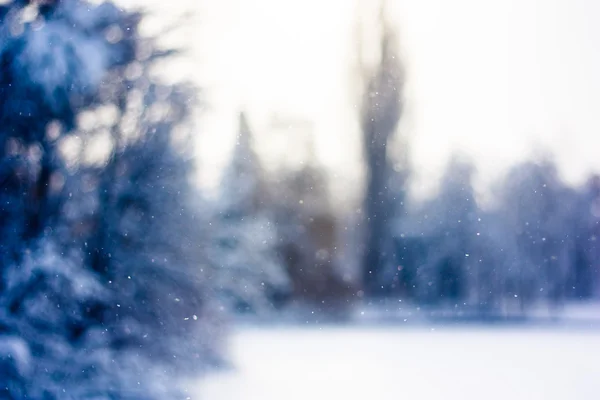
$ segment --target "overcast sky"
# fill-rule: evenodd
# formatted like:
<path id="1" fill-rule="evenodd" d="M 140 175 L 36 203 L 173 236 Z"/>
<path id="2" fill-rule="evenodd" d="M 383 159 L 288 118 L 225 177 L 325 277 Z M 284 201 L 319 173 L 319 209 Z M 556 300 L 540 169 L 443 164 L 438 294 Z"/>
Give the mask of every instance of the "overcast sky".
<path id="1" fill-rule="evenodd" d="M 450 153 L 458 149 L 471 156 L 486 180 L 496 176 L 510 163 L 546 150 L 554 152 L 567 179 L 575 181 L 591 169 L 600 169 L 600 139 L 600 25 L 600 1 L 590 0 L 390 0 L 390 16 L 397 23 L 407 71 L 406 111 L 403 131 L 411 137 L 413 161 L 420 183 L 430 187 Z M 200 80 L 207 89 L 210 111 L 205 114 L 200 149 L 205 179 L 213 179 L 232 145 L 237 112 L 241 107 L 247 110 L 262 150 L 271 145 L 269 152 L 294 154 L 295 146 L 282 147 L 284 142 L 268 135 L 272 115 L 278 114 L 312 127 L 317 155 L 322 163 L 345 179 L 353 179 L 359 157 L 349 85 L 356 0 L 170 0 L 121 0 L 125 3 L 140 3 L 160 12 L 161 20 L 190 9 L 196 15 L 177 40 L 190 48 L 190 56 L 180 73 Z M 285 129 L 274 136 L 285 135 Z"/>

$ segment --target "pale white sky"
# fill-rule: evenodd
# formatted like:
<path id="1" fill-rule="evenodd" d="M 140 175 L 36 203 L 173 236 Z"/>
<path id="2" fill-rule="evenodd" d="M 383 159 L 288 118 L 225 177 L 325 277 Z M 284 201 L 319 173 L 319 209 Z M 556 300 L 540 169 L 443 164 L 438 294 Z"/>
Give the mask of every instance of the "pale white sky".
<path id="1" fill-rule="evenodd" d="M 407 71 L 407 108 L 403 128 L 404 133 L 411 135 L 413 161 L 419 184 L 430 188 L 451 150 L 458 149 L 472 156 L 484 177 L 496 177 L 508 164 L 543 150 L 554 151 L 567 179 L 578 180 L 590 169 L 600 169 L 600 139 L 600 25 L 600 2 L 591 0 L 390 0 L 390 13 L 397 22 Z M 183 76 L 198 79 L 206 89 L 210 110 L 205 114 L 199 152 L 203 160 L 204 180 L 214 178 L 232 146 L 237 111 L 242 107 L 247 110 L 261 150 L 267 149 L 281 158 L 298 154 L 297 142 L 284 147 L 286 130 L 269 133 L 269 120 L 274 113 L 312 124 L 316 152 L 323 164 L 339 174 L 343 186 L 356 177 L 356 162 L 360 160 L 349 82 L 356 0 L 170 0 L 120 0 L 150 6 L 164 21 L 189 9 L 196 15 L 175 39 L 190 47 L 190 56 L 178 71 Z"/>

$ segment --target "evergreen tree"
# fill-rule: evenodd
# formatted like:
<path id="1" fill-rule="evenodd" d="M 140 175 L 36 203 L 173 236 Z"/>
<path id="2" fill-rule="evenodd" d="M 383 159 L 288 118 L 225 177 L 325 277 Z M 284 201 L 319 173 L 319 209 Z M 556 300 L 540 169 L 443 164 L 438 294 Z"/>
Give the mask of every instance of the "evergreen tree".
<path id="1" fill-rule="evenodd" d="M 575 224 L 573 266 L 569 272 L 567 284 L 567 295 L 574 299 L 587 299 L 599 295 L 600 280 L 600 248 L 598 244 L 600 240 L 600 178 L 594 174 L 588 180 L 582 189 L 578 192 L 573 214 L 573 223 Z"/>
<path id="2" fill-rule="evenodd" d="M 171 53 L 158 49 L 154 38 L 141 37 L 137 26 L 143 15 L 124 11 L 110 3 L 94 4 L 85 1 L 67 0 L 48 2 L 15 1 L 0 7 L 0 53 L 2 73 L 0 151 L 0 213 L 2 289 L 0 296 L 0 390 L 4 399 L 145 399 L 178 398 L 177 379 L 201 370 L 219 357 L 220 322 L 210 305 L 213 297 L 209 279 L 202 271 L 210 271 L 199 216 L 193 210 L 189 155 L 181 149 L 189 148 L 190 127 L 187 117 L 194 96 L 183 86 L 162 84 L 151 72 L 155 63 Z"/>
<path id="3" fill-rule="evenodd" d="M 258 158 L 252 146 L 252 136 L 245 115 L 241 112 L 239 122 L 239 133 L 232 157 L 222 179 L 221 190 L 217 206 L 218 214 L 215 222 L 218 242 L 214 245 L 216 250 L 213 259 L 218 268 L 215 285 L 226 300 L 239 310 L 251 310 L 255 312 L 262 312 L 270 309 L 274 298 L 284 295 L 289 291 L 289 282 L 287 274 L 277 252 L 277 230 L 270 215 L 266 195 L 265 177 Z"/>
<path id="4" fill-rule="evenodd" d="M 97 107 L 106 101 L 98 93 L 104 77 L 134 60 L 135 54 L 135 29 L 140 15 L 124 13 L 110 3 L 94 6 L 82 1 L 66 0 L 59 2 L 38 2 L 16 1 L 0 6 L 0 47 L 1 67 L 0 120 L 4 128 L 0 133 L 0 179 L 2 200 L 0 212 L 2 235 L 0 266 L 20 260 L 22 242 L 34 241 L 47 230 L 58 214 L 58 210 L 63 199 L 64 161 L 59 153 L 59 142 L 72 134 L 78 113 L 84 108 Z M 120 32 L 118 42 L 106 34 L 112 27 Z"/>
<path id="5" fill-rule="evenodd" d="M 518 298 L 522 309 L 535 299 L 541 297 L 557 305 L 564 297 L 566 277 L 572 261 L 574 232 L 571 220 L 574 197 L 571 191 L 566 188 L 559 179 L 555 165 L 548 161 L 540 163 L 529 162 L 514 166 L 507 175 L 502 192 L 502 212 L 509 223 L 510 232 L 514 235 L 517 246 L 518 261 L 510 271 L 507 290 Z"/>
<path id="6" fill-rule="evenodd" d="M 418 286 L 417 295 L 421 300 L 430 303 L 444 302 L 453 305 L 460 301 L 461 305 L 469 297 L 477 249 L 477 227 L 479 211 L 472 186 L 473 166 L 455 156 L 448 165 L 442 179 L 439 191 L 433 198 L 411 213 L 409 218 L 399 223 L 402 236 L 398 242 L 405 244 L 397 253 L 414 254 L 412 262 L 419 262 L 418 270 L 413 264 L 411 273 L 414 284 Z M 411 246 L 420 246 L 419 254 Z"/>

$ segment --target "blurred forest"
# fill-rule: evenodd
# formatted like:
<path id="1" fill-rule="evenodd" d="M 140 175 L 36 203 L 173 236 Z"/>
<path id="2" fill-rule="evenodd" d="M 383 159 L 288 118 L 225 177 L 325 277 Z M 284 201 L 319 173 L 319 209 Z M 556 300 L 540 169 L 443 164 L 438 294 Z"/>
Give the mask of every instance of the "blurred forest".
<path id="1" fill-rule="evenodd" d="M 267 170 L 255 148 L 250 116 L 240 111 L 237 141 L 215 197 L 207 196 L 193 179 L 195 164 L 192 140 L 198 133 L 192 117 L 198 105 L 198 89 L 191 83 L 167 84 L 158 71 L 162 63 L 178 51 L 158 46 L 158 38 L 142 35 L 138 28 L 145 14 L 121 9 L 110 2 L 13 0 L 0 6 L 0 341 L 0 397 L 11 399 L 147 399 L 186 398 L 173 382 L 225 364 L 227 322 L 238 315 L 263 320 L 318 314 L 321 319 L 349 318 L 355 305 L 401 299 L 403 305 L 483 319 L 527 315 L 529 310 L 542 305 L 557 315 L 566 302 L 591 300 L 600 296 L 600 250 L 596 244 L 600 234 L 600 177 L 594 175 L 580 188 L 565 184 L 550 156 L 515 164 L 494 187 L 492 200 L 482 204 L 473 189 L 475 167 L 459 153 L 448 163 L 436 194 L 421 201 L 411 196 L 410 139 L 399 128 L 404 109 L 403 89 L 406 76 L 399 56 L 399 37 L 381 12 L 377 42 L 357 45 L 359 102 L 355 119 L 361 131 L 365 177 L 361 203 L 351 211 L 336 205 L 330 194 L 330 178 L 313 154 L 300 166 Z M 377 63 L 360 63 L 363 46 L 379 49 Z"/>

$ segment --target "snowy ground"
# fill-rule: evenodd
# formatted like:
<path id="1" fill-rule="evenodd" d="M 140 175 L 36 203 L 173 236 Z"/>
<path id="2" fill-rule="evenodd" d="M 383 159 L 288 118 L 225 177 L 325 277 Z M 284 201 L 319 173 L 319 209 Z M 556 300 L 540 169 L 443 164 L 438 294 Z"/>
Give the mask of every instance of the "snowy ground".
<path id="1" fill-rule="evenodd" d="M 533 400 L 600 399 L 600 331 L 596 329 L 580 330 L 521 327 L 434 327 L 356 327 L 240 328 L 232 338 L 232 357 L 236 365 L 235 371 L 214 374 L 198 383 L 199 395 L 191 397 L 209 400 L 354 400 L 442 399 L 479 400 Z"/>

